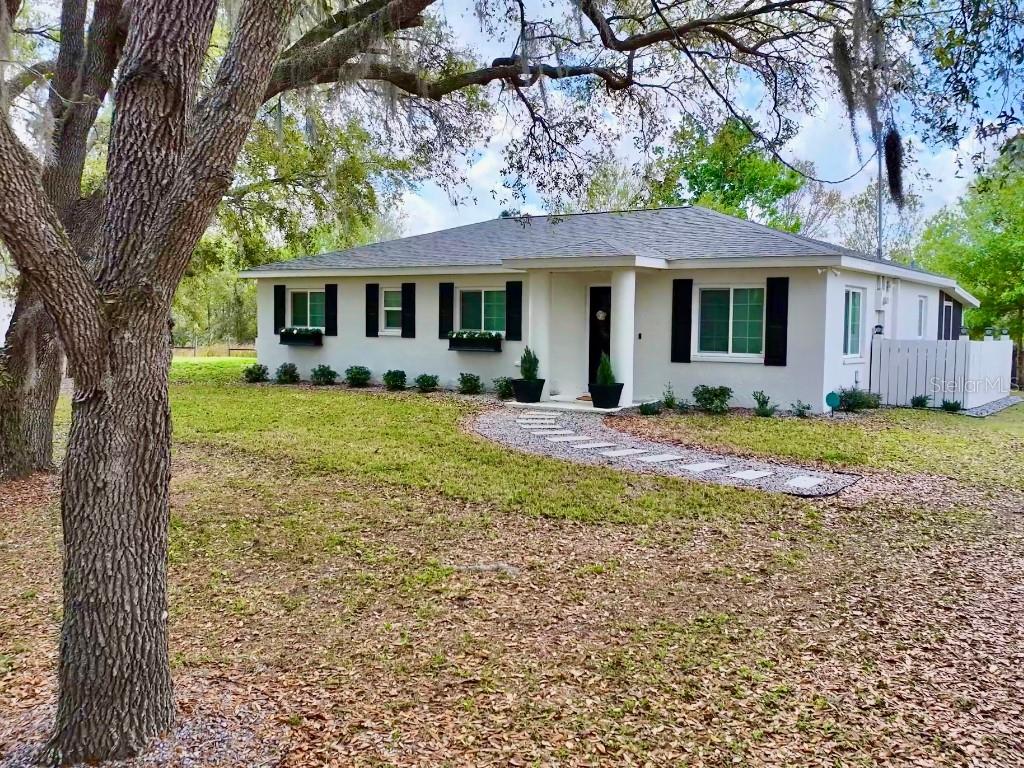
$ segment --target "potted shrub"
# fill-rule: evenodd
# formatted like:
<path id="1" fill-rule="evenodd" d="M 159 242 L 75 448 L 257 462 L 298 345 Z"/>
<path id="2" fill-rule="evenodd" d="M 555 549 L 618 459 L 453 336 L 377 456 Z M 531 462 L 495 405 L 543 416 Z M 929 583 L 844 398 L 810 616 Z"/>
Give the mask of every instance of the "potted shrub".
<path id="1" fill-rule="evenodd" d="M 616 382 L 610 358 L 606 353 L 602 353 L 596 375 L 596 382 L 590 383 L 589 387 L 592 403 L 595 408 L 614 408 L 618 406 L 624 384 Z"/>
<path id="2" fill-rule="evenodd" d="M 538 378 L 539 362 L 536 354 L 527 346 L 521 356 L 520 365 L 521 378 L 512 378 L 512 388 L 516 402 L 533 403 L 539 402 L 546 380 Z"/>

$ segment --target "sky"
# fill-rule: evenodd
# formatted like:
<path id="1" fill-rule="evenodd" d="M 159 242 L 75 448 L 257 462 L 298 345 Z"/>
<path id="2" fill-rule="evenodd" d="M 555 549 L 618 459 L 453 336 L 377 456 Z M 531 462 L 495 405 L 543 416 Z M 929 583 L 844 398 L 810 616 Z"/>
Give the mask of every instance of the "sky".
<path id="1" fill-rule="evenodd" d="M 486 146 L 477 147 L 477 156 L 463 164 L 467 180 L 466 187 L 459 190 L 462 201 L 453 204 L 446 192 L 429 182 L 403 198 L 401 214 L 404 235 L 413 235 L 494 218 L 509 206 L 504 197 L 501 153 L 509 135 L 509 129 L 497 130 Z M 799 132 L 782 153 L 787 160 L 809 160 L 815 163 L 818 176 L 825 179 L 842 179 L 857 170 L 864 161 L 858 159 L 843 106 L 837 101 L 829 101 L 815 114 L 804 116 Z M 925 219 L 959 199 L 973 176 L 973 168 L 967 159 L 976 147 L 972 139 L 958 147 L 918 148 L 914 170 L 924 173 L 906 175 L 910 190 L 921 197 Z M 847 196 L 852 196 L 863 190 L 876 178 L 876 166 L 872 163 L 855 177 L 836 186 Z M 545 212 L 541 201 L 534 192 L 528 190 L 526 203 L 514 205 L 524 213 L 541 214 Z M 958 156 L 964 159 L 963 168 L 957 163 Z"/>
<path id="2" fill-rule="evenodd" d="M 504 198 L 501 151 L 508 140 L 511 127 L 498 123 L 488 144 L 477 148 L 476 157 L 463 163 L 468 184 L 458 192 L 467 202 L 453 204 L 445 191 L 430 183 L 403 197 L 401 215 L 404 235 L 413 235 L 494 218 L 506 207 L 514 207 L 526 213 L 540 214 L 545 212 L 539 198 L 528 190 L 526 203 L 509 204 Z M 803 116 L 799 133 L 781 153 L 788 160 L 809 160 L 814 162 L 819 178 L 842 179 L 857 170 L 864 161 L 858 160 L 844 108 L 837 96 L 822 103 L 817 113 Z M 977 149 L 972 139 L 959 148 L 959 154 L 965 161 L 962 169 L 958 164 L 957 147 L 930 148 L 918 146 L 915 156 L 915 165 L 904 177 L 910 191 L 922 197 L 924 219 L 957 200 L 963 193 L 974 173 L 968 157 Z M 481 33 L 478 21 L 463 0 L 441 0 L 437 7 L 451 26 L 457 38 L 466 41 L 482 61 L 510 53 L 511 40 L 491 39 Z M 845 196 L 854 196 L 875 180 L 875 167 L 873 163 L 854 178 L 837 186 Z M 539 16 L 548 14 L 541 7 L 543 0 L 525 0 L 528 10 L 537 10 Z M 914 138 L 913 125 L 900 125 L 904 138 Z M 631 163 L 637 157 L 624 154 L 619 158 Z M 866 126 L 861 125 L 860 136 L 869 135 Z M 838 233 L 830 232 L 831 239 L 840 239 Z M 928 180 L 920 180 L 918 172 L 923 172 Z"/>

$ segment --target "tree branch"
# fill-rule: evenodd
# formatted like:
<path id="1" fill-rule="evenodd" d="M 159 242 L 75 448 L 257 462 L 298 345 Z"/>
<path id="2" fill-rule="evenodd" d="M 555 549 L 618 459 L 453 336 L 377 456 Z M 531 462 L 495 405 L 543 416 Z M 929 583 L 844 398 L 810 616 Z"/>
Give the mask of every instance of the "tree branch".
<path id="1" fill-rule="evenodd" d="M 326 41 L 342 30 L 359 22 L 380 10 L 387 4 L 388 0 L 369 0 L 352 8 L 343 8 L 326 19 L 322 23 L 306 32 L 293 44 L 282 53 L 280 59 L 287 59 L 301 50 Z"/>
<path id="2" fill-rule="evenodd" d="M 38 61 L 31 65 L 24 66 L 20 74 L 13 76 L 3 84 L 2 88 L 8 102 L 12 102 L 36 83 L 44 80 L 52 75 L 55 69 L 56 62 L 52 60 Z"/>
<path id="3" fill-rule="evenodd" d="M 290 57 L 279 62 L 275 67 L 263 100 L 269 99 L 283 91 L 315 84 L 328 72 L 340 68 L 355 56 L 366 51 L 373 43 L 406 26 L 417 24 L 421 13 L 436 0 L 391 0 L 386 5 L 340 33 L 313 47 L 301 49 Z"/>
<path id="4" fill-rule="evenodd" d="M 6 120 L 0 120 L 0 187 L 5 191 L 0 197 L 0 236 L 13 257 L 20 274 L 39 294 L 58 327 L 68 357 L 70 371 L 80 391 L 90 392 L 98 387 L 103 368 L 93 364 L 102 355 L 107 329 L 101 298 L 90 275 L 75 251 L 55 210 L 49 203 L 41 182 L 41 170 L 29 151 L 16 136 Z"/>

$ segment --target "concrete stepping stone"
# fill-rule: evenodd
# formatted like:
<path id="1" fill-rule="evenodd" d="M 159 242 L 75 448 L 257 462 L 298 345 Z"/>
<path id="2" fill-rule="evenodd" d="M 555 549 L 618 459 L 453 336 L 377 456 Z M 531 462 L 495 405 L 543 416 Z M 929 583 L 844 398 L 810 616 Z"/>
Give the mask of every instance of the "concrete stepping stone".
<path id="1" fill-rule="evenodd" d="M 792 478 L 786 482 L 786 486 L 801 489 L 809 489 L 817 486 L 824 482 L 823 478 L 806 475 L 799 475 Z"/>
<path id="2" fill-rule="evenodd" d="M 637 460 L 647 463 L 661 463 L 683 459 L 683 455 L 668 453 L 661 454 L 656 454 L 648 456 L 639 456 Z"/>
<path id="3" fill-rule="evenodd" d="M 578 443 L 572 446 L 575 448 L 584 449 L 612 448 L 617 444 L 610 442 L 599 442 Z"/>
<path id="4" fill-rule="evenodd" d="M 717 469 L 728 466 L 728 462 L 703 462 L 699 463 L 689 464 L 682 467 L 685 469 L 696 474 L 702 473 L 710 470 Z"/>
<path id="5" fill-rule="evenodd" d="M 757 480 L 772 475 L 773 471 L 749 469 L 729 474 L 730 477 L 748 481 Z"/>
<path id="6" fill-rule="evenodd" d="M 549 442 L 562 443 L 590 441 L 594 439 L 588 436 L 576 435 L 564 435 L 566 436 L 545 437 Z"/>
<path id="7" fill-rule="evenodd" d="M 537 422 L 519 422 L 518 425 L 523 428 L 530 428 L 532 427 L 537 428 L 550 427 L 554 428 L 560 425 L 554 421 L 539 421 Z"/>
<path id="8" fill-rule="evenodd" d="M 557 429 L 553 428 L 551 429 L 540 429 L 531 431 L 531 434 L 539 436 L 558 435 L 571 435 L 576 434 L 572 430 L 564 429 Z"/>
<path id="9" fill-rule="evenodd" d="M 629 449 L 621 449 L 601 452 L 602 456 L 614 458 L 631 456 L 635 456 L 640 454 L 649 453 L 648 449 L 627 448 Z"/>

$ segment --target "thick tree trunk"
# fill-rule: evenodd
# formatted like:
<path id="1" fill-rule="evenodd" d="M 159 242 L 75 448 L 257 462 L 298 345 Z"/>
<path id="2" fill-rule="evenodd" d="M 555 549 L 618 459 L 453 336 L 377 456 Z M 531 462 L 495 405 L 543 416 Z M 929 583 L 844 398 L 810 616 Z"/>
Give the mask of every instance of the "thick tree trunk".
<path id="1" fill-rule="evenodd" d="M 37 471 L 53 470 L 52 450 L 54 414 L 62 376 L 63 358 L 56 328 L 40 299 L 23 281 L 19 289 L 14 313 L 4 346 L 0 351 L 0 479 L 19 477 Z"/>
<path id="2" fill-rule="evenodd" d="M 169 314 L 138 309 L 110 343 L 103 386 L 91 392 L 76 391 L 68 449 L 63 468 L 62 517 L 65 547 L 63 584 L 64 612 L 59 661 L 59 702 L 55 732 L 50 744 L 49 759 L 62 764 L 121 758 L 139 753 L 152 738 L 168 732 L 173 720 L 172 690 L 168 654 L 166 578 L 170 464 L 170 420 L 167 383 L 170 361 Z"/>

